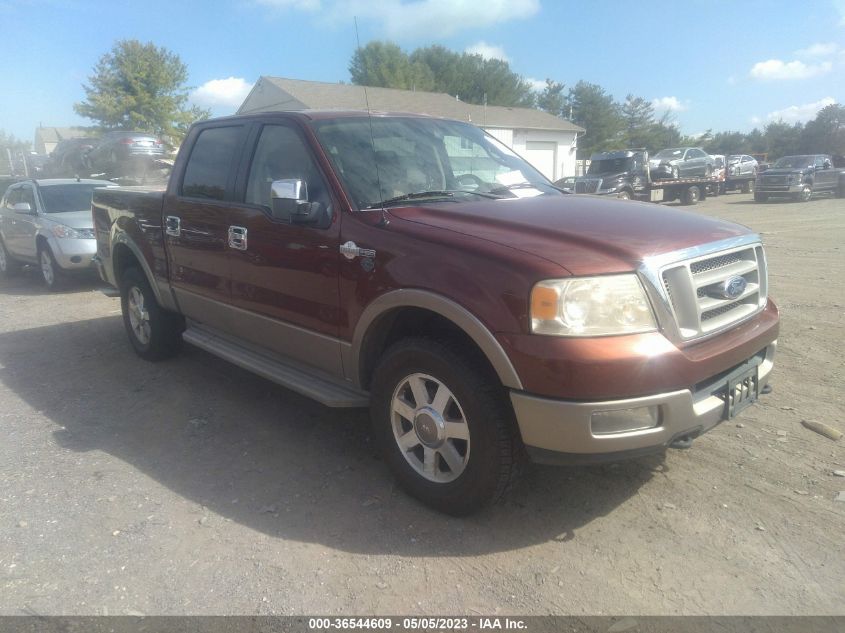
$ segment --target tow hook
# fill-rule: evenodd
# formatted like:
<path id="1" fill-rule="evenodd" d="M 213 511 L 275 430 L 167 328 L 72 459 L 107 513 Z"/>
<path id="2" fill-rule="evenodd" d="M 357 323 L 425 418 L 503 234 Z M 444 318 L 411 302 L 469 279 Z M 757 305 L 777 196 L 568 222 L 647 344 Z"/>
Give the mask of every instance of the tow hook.
<path id="1" fill-rule="evenodd" d="M 693 437 L 691 436 L 683 436 L 672 441 L 669 445 L 670 448 L 679 449 L 688 449 L 692 447 Z"/>

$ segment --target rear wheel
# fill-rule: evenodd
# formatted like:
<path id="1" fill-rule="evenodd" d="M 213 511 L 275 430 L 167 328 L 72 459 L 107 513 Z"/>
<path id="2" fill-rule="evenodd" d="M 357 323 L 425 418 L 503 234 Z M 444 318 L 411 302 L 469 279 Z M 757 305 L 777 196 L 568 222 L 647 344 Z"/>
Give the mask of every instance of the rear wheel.
<path id="1" fill-rule="evenodd" d="M 684 205 L 695 205 L 699 201 L 700 197 L 700 189 L 696 186 L 690 186 L 683 192 L 682 201 Z"/>
<path id="2" fill-rule="evenodd" d="M 744 193 L 753 193 L 755 189 L 755 184 L 753 180 L 748 180 L 743 183 L 741 190 Z"/>
<path id="3" fill-rule="evenodd" d="M 400 484 L 408 493 L 437 510 L 454 515 L 466 515 L 501 499 L 517 478 L 522 459 L 523 449 L 506 393 L 495 377 L 472 352 L 450 342 L 426 338 L 409 338 L 396 343 L 382 357 L 374 373 L 371 389 L 371 414 L 374 432 L 386 461 Z"/>
<path id="4" fill-rule="evenodd" d="M 13 260 L 6 249 L 5 245 L 0 238 L 0 275 L 6 277 L 10 277 L 16 274 L 20 270 L 20 265 L 17 261 Z"/>
<path id="5" fill-rule="evenodd" d="M 123 273 L 121 281 L 121 305 L 125 327 L 130 343 L 137 354 L 142 358 L 152 361 L 162 360 L 173 356 L 180 350 L 182 341 L 181 334 L 184 329 L 184 321 L 181 316 L 163 309 L 158 305 L 151 287 L 144 274 L 137 268 L 130 268 Z"/>
<path id="6" fill-rule="evenodd" d="M 630 192 L 626 190 L 622 190 L 617 194 L 617 198 L 619 199 L 626 200 L 630 200 L 631 196 Z"/>

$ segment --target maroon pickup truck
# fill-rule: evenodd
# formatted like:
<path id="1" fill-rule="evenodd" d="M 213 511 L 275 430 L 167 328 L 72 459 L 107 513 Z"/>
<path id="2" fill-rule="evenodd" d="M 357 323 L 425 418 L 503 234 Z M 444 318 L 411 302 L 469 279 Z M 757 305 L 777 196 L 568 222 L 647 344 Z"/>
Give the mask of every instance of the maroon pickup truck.
<path id="1" fill-rule="evenodd" d="M 170 357 L 185 341 L 331 407 L 370 407 L 374 431 L 387 463 L 406 491 L 447 513 L 466 514 L 503 496 L 527 458 L 543 463 L 582 463 L 622 459 L 681 446 L 752 404 L 769 382 L 778 331 L 778 310 L 768 297 L 766 260 L 759 236 L 742 226 L 662 206 L 564 194 L 511 150 L 471 124 L 416 115 L 349 112 L 287 112 L 225 118 L 195 124 L 184 141 L 166 189 L 116 188 L 95 190 L 93 203 L 98 267 L 102 278 L 119 289 L 128 338 L 138 355 L 151 361 Z"/>

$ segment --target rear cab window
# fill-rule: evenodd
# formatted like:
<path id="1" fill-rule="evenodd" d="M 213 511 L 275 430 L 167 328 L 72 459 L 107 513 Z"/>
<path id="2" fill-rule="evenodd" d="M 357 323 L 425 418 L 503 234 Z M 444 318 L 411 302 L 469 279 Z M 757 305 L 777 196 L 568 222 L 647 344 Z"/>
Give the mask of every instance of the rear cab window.
<path id="1" fill-rule="evenodd" d="M 185 197 L 224 201 L 232 198 L 231 184 L 237 159 L 237 152 L 243 136 L 243 126 L 212 127 L 204 129 L 200 132 L 191 150 L 180 189 L 180 195 Z"/>

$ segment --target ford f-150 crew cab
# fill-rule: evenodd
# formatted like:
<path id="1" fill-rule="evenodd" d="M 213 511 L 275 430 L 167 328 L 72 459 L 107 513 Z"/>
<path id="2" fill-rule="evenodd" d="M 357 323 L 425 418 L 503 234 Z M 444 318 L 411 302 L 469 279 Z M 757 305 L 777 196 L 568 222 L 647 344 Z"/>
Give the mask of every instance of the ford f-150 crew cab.
<path id="1" fill-rule="evenodd" d="M 200 122 L 188 132 L 165 190 L 122 188 L 96 190 L 92 202 L 101 277 L 119 289 L 128 339 L 139 356 L 153 361 L 173 355 L 183 340 L 332 407 L 370 407 L 373 429 L 387 463 L 405 490 L 434 507 L 453 514 L 468 513 L 503 496 L 527 456 L 539 462 L 578 463 L 621 459 L 684 445 L 754 402 L 770 379 L 778 329 L 778 310 L 768 297 L 766 259 L 759 236 L 743 226 L 666 207 L 564 194 L 507 147 L 471 124 L 416 115 L 308 111 L 255 114 Z"/>

